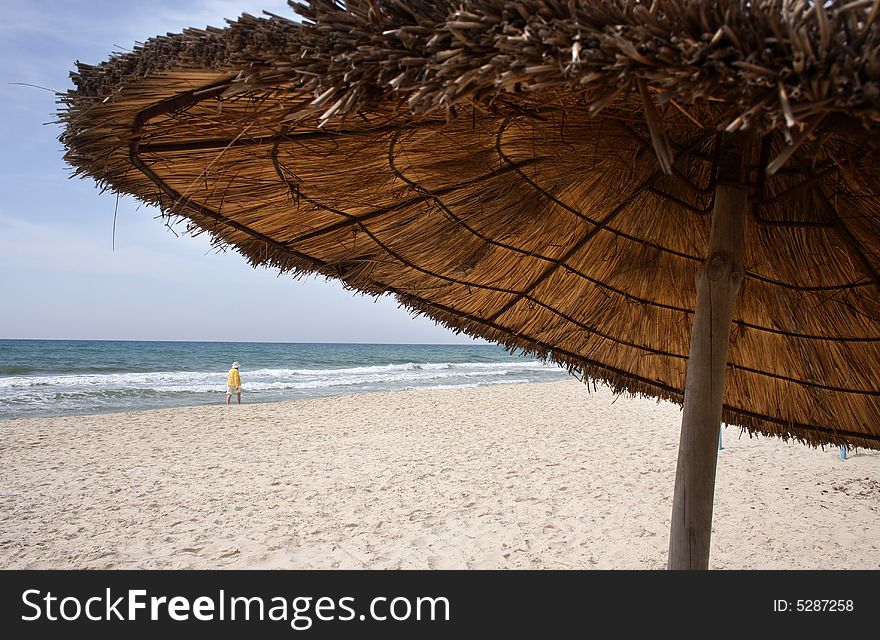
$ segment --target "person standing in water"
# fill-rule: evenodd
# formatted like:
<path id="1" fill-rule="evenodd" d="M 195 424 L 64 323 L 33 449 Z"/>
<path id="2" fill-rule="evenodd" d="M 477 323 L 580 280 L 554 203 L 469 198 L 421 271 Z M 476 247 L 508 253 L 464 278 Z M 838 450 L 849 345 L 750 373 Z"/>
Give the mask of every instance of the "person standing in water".
<path id="1" fill-rule="evenodd" d="M 236 361 L 232 365 L 227 377 L 227 385 L 226 404 L 229 405 L 233 394 L 237 394 L 237 400 L 238 404 L 241 404 L 241 382 L 239 370 L 240 364 Z"/>

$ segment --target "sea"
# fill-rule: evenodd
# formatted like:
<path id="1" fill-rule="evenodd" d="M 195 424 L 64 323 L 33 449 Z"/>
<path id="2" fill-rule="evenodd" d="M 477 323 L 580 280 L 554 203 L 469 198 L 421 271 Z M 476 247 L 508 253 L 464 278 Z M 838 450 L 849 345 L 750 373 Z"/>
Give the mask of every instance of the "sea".
<path id="1" fill-rule="evenodd" d="M 233 361 L 239 361 L 244 402 L 275 402 L 346 394 L 414 389 L 445 389 L 560 380 L 571 377 L 563 368 L 511 353 L 496 345 L 251 343 L 128 341 L 0 340 L 0 419 L 124 412 L 225 403 L 226 376 Z"/>

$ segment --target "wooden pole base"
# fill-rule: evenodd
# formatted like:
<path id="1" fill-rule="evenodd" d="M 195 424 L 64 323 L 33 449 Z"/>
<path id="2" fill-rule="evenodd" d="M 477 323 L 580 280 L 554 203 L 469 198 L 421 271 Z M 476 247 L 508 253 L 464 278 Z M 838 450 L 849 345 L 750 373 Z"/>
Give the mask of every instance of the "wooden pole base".
<path id="1" fill-rule="evenodd" d="M 734 305 L 743 273 L 743 239 L 747 192 L 741 184 L 719 184 L 716 190 L 708 257 L 696 277 L 697 300 L 687 370 L 679 452 L 674 493 L 668 561 L 668 569 L 708 569 L 719 431 L 721 422 L 727 356 Z M 738 154 L 735 163 L 737 174 L 726 176 L 736 183 L 740 180 Z"/>

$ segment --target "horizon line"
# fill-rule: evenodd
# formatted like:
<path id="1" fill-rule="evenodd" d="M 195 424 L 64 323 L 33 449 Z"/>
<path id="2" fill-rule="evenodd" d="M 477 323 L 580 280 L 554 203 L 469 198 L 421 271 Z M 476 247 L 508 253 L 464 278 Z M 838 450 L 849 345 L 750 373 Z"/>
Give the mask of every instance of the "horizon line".
<path id="1" fill-rule="evenodd" d="M 237 340 L 231 341 L 217 340 L 165 339 L 110 338 L 106 339 L 100 338 L 0 338 L 0 342 L 5 341 L 65 342 L 160 342 L 183 343 L 216 344 L 316 344 L 354 345 L 413 346 L 503 346 L 497 343 L 489 342 L 482 343 L 470 342 L 391 342 L 369 341 L 296 341 L 270 340 Z"/>

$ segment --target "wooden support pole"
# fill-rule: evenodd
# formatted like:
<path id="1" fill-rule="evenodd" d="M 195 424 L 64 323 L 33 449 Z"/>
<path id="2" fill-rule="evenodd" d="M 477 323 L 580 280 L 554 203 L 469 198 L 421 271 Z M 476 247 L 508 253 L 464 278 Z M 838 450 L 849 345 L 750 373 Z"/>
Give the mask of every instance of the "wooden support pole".
<path id="1" fill-rule="evenodd" d="M 668 560 L 668 569 L 708 569 L 719 430 L 721 422 L 728 348 L 735 301 L 743 273 L 743 246 L 744 222 L 747 205 L 747 192 L 741 181 L 741 162 L 738 148 L 732 143 L 719 164 L 708 256 L 696 278 L 697 301 L 692 331 L 685 386 L 684 404 L 674 494 Z"/>

